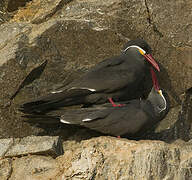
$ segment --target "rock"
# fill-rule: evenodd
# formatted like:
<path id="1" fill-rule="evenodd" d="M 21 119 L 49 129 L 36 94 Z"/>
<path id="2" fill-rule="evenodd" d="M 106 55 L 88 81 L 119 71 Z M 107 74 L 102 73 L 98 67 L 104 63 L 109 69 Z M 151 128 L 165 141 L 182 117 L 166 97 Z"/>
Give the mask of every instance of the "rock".
<path id="1" fill-rule="evenodd" d="M 3 157 L 8 151 L 12 145 L 13 143 L 13 139 L 11 138 L 9 139 L 0 139 L 0 157 Z"/>
<path id="2" fill-rule="evenodd" d="M 81 141 L 76 148 L 72 148 L 65 151 L 64 155 L 59 156 L 55 159 L 40 155 L 29 155 L 22 157 L 17 157 L 5 159 L 0 161 L 0 175 L 1 179 L 7 177 L 10 179 L 18 180 L 23 178 L 28 179 L 73 179 L 71 180 L 80 179 L 94 179 L 98 180 L 103 179 L 150 179 L 159 180 L 172 179 L 176 180 L 189 179 L 192 177 L 191 167 L 192 155 L 192 143 L 190 142 L 178 141 L 172 144 L 168 144 L 161 141 L 151 141 L 147 140 L 137 141 L 130 140 L 104 136 L 106 137 L 99 137 Z"/>
<path id="3" fill-rule="evenodd" d="M 19 0 L 21 1 L 13 0 L 2 0 L 0 3 L 0 10 L 4 10 L 4 12 L 9 12 L 9 13 L 13 12 L 17 10 L 21 7 L 25 6 L 27 2 L 29 2 L 32 0 Z"/>
<path id="4" fill-rule="evenodd" d="M 0 149 L 2 152 L 0 153 L 0 157 L 11 157 L 24 155 L 31 154 L 40 154 L 56 156 L 63 154 L 63 150 L 60 138 L 58 137 L 40 136 L 34 137 L 36 136 L 29 136 L 31 137 L 26 137 L 21 139 L 19 138 L 13 139 L 15 138 L 7 139 L 1 139 L 0 142 Z"/>
<path id="5" fill-rule="evenodd" d="M 16 12 L 13 12 L 17 10 L 21 7 L 26 6 L 24 5 L 28 2 L 32 0 L 19 0 L 21 1 L 13 0 L 1 0 L 0 3 L 0 24 L 1 24 L 11 19 L 14 13 Z"/>
<path id="6" fill-rule="evenodd" d="M 190 145 L 184 146 L 180 144 L 174 144 L 170 145 L 160 141 L 131 141 L 123 139 L 114 138 L 110 137 L 98 137 L 100 138 L 95 138 L 81 142 L 81 148 L 76 149 L 72 151 L 69 150 L 64 153 L 64 155 L 57 158 L 61 168 L 63 172 L 60 178 L 67 179 L 136 179 L 156 179 L 154 180 L 171 179 L 179 180 L 182 179 L 188 179 L 192 176 L 192 172 L 190 170 L 191 164 L 191 160 L 192 146 Z"/>
<path id="7" fill-rule="evenodd" d="M 34 156 L 29 156 L 18 158 L 16 158 L 13 162 L 13 166 L 12 164 L 13 170 L 9 179 L 12 180 L 20 180 L 24 178 L 25 179 L 35 179 L 33 180 L 40 179 L 45 180 L 54 178 L 58 172 L 58 166 L 56 160 L 50 157 L 39 156 L 33 155 Z"/>
<path id="8" fill-rule="evenodd" d="M 9 158 L 1 160 L 0 161 L 0 178 L 1 180 L 5 180 L 9 179 L 10 175 L 11 177 L 12 169 L 12 163 L 11 165 L 12 160 Z"/>
<path id="9" fill-rule="evenodd" d="M 25 6 L 25 9 L 21 9 L 17 12 L 12 20 L 13 21 L 29 21 L 33 23 L 41 23 L 41 22 L 46 20 L 50 17 L 60 8 L 66 3 L 71 0 L 67 0 L 61 1 L 63 0 L 57 0 L 53 2 L 52 2 L 48 0 L 41 1 L 39 0 L 34 0 L 33 2 L 29 3 Z"/>
<path id="10" fill-rule="evenodd" d="M 1 25 L 0 43 L 1 49 L 2 58 L 0 63 L 0 67 L 1 66 L 6 63 L 8 63 L 9 60 L 16 58 L 16 56 L 15 54 L 19 47 L 19 43 L 21 43 L 21 41 L 19 42 L 24 34 L 30 31 L 31 27 L 25 23 L 9 23 Z M 1 75 L 1 78 L 3 78 L 3 75 Z"/>
<path id="11" fill-rule="evenodd" d="M 4 1 L 0 1 L 0 25 L 6 21 L 8 19 L 7 16 L 6 10 L 7 4 L 8 3 L 7 0 L 2 0 Z"/>

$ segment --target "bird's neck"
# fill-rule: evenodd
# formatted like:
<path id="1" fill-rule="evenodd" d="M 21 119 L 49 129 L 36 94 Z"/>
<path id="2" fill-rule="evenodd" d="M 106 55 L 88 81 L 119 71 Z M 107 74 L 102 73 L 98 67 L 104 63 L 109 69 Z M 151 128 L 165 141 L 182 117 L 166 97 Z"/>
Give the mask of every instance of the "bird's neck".
<path id="1" fill-rule="evenodd" d="M 141 106 L 142 108 L 150 117 L 155 118 L 158 116 L 157 112 L 155 110 L 155 105 L 154 105 L 148 100 L 143 100 L 145 101 L 141 101 Z"/>

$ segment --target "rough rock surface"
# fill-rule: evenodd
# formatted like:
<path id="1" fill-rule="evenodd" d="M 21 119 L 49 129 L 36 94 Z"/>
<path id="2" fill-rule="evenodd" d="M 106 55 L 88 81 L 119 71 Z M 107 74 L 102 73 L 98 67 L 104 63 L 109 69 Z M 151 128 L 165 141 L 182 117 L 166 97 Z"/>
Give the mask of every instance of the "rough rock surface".
<path id="1" fill-rule="evenodd" d="M 6 10 L 7 6 L 7 1 L 3 0 L 1 1 L 0 2 L 0 25 L 6 21 L 8 19 L 7 16 Z"/>
<path id="2" fill-rule="evenodd" d="M 151 179 L 157 180 L 174 179 L 174 180 L 189 179 L 192 177 L 191 164 L 192 160 L 191 151 L 192 153 L 192 148 L 191 144 L 183 146 L 174 144 L 170 145 L 159 141 L 129 141 L 124 139 L 120 139 L 108 137 L 100 137 L 85 141 L 81 143 L 80 147 L 73 151 L 66 151 L 64 155 L 57 158 L 61 165 L 60 165 L 64 171 L 62 175 L 65 179 L 142 179 L 146 180 Z"/>
<path id="3" fill-rule="evenodd" d="M 21 138 L 23 139 L 18 138 L 0 139 L 0 158 L 5 157 L 12 157 L 25 155 L 30 154 L 48 154 L 54 156 L 62 155 L 63 154 L 63 150 L 61 142 L 61 140 L 59 137 L 43 136 L 28 136 L 30 137 Z"/>
<path id="4" fill-rule="evenodd" d="M 12 163 L 11 165 L 12 161 L 10 158 L 6 158 L 8 159 L 3 159 L 1 160 L 0 158 L 0 178 L 1 180 L 5 180 L 9 179 L 10 176 L 12 172 Z"/>
<path id="5" fill-rule="evenodd" d="M 0 178 L 5 180 L 8 176 L 11 180 L 30 179 L 53 179 L 58 180 L 63 179 L 67 180 L 70 179 L 74 180 L 79 179 L 94 179 L 98 180 L 111 179 L 128 179 L 133 180 L 137 179 L 150 180 L 165 180 L 169 179 L 180 180 L 190 180 L 192 177 L 191 165 L 192 165 L 192 143 L 177 143 L 169 144 L 159 141 L 132 141 L 123 139 L 108 137 L 100 137 L 98 138 L 93 138 L 89 140 L 85 140 L 80 143 L 78 143 L 72 148 L 70 144 L 64 144 L 64 148 L 68 148 L 68 145 L 71 149 L 65 151 L 64 155 L 60 156 L 55 159 L 49 157 L 33 155 L 22 157 L 4 159 L 0 161 Z"/>
<path id="6" fill-rule="evenodd" d="M 10 180 L 14 180 L 29 179 L 35 180 L 42 179 L 40 180 L 54 179 L 54 178 L 58 173 L 59 169 L 58 168 L 57 161 L 50 157 L 40 156 L 32 155 L 34 156 L 28 156 L 20 158 L 16 158 L 12 163 L 12 168 L 13 168 L 12 172 L 10 176 Z"/>

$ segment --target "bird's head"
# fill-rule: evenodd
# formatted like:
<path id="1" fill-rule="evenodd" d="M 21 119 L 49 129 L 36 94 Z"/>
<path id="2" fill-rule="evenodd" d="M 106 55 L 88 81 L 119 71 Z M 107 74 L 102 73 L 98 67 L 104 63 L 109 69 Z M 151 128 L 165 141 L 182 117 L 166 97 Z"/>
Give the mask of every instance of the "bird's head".
<path id="1" fill-rule="evenodd" d="M 151 91 L 148 96 L 147 100 L 152 104 L 156 114 L 161 115 L 162 113 L 165 114 L 167 113 L 163 113 L 168 111 L 168 103 L 167 101 L 168 97 L 166 93 L 160 89 L 156 75 L 152 68 L 151 69 L 152 79 L 153 83 L 153 87 Z"/>
<path id="2" fill-rule="evenodd" d="M 150 46 L 147 43 L 147 42 L 141 39 L 134 39 L 136 40 L 132 40 L 127 43 L 124 48 L 123 51 L 124 52 L 128 51 L 128 49 L 132 48 L 136 48 L 140 54 L 144 56 L 147 61 L 158 71 L 160 71 L 160 69 L 158 65 L 154 59 L 151 54 L 152 50 Z"/>

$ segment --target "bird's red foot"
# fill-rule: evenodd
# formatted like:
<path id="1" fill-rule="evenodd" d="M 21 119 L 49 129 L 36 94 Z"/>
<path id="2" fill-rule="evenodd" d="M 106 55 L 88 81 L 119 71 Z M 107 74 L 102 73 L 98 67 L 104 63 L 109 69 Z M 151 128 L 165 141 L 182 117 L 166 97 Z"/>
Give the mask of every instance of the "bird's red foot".
<path id="1" fill-rule="evenodd" d="M 117 136 L 117 138 L 122 138 L 119 136 Z"/>
<path id="2" fill-rule="evenodd" d="M 114 104 L 113 107 L 119 107 L 126 106 L 124 104 Z"/>
<path id="3" fill-rule="evenodd" d="M 109 102 L 111 103 L 113 107 L 121 107 L 126 105 L 124 104 L 115 104 L 115 102 L 111 99 L 113 98 L 108 98 Z"/>

